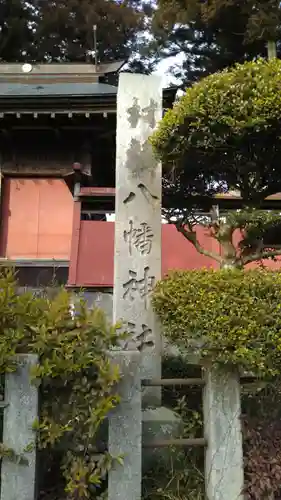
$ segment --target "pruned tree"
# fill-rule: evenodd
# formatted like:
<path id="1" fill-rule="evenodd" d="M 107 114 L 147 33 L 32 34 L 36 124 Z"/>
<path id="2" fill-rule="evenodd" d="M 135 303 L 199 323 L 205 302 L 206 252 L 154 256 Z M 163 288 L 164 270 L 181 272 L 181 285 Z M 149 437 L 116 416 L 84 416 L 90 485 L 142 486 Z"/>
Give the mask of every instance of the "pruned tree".
<path id="1" fill-rule="evenodd" d="M 204 396 L 205 430 L 209 443 L 214 439 L 213 453 L 209 449 L 205 461 L 207 481 L 215 473 L 213 492 L 222 479 L 217 473 L 220 469 L 220 463 L 214 466 L 217 457 L 223 455 L 226 445 L 241 458 L 231 464 L 229 482 L 240 474 L 244 461 L 245 483 L 241 475 L 237 495 L 257 500 L 261 498 L 277 498 L 281 489 L 275 480 L 280 467 L 279 444 L 279 415 L 276 410 L 280 400 L 279 297 L 278 284 L 281 274 L 258 269 L 243 271 L 247 264 L 281 255 L 281 250 L 274 245 L 275 230 L 281 228 L 279 212 L 265 210 L 265 198 L 281 191 L 281 169 L 279 160 L 281 143 L 280 125 L 281 107 L 280 89 L 281 61 L 273 59 L 268 62 L 263 60 L 243 64 L 205 78 L 188 90 L 172 110 L 168 111 L 152 138 L 152 143 L 158 158 L 162 161 L 165 174 L 165 188 L 166 216 L 199 252 L 216 260 L 219 266 L 230 269 L 179 271 L 170 274 L 157 284 L 153 297 L 153 305 L 161 321 L 166 338 L 182 352 L 195 352 L 204 367 L 206 379 L 215 381 L 205 386 Z M 235 392 L 239 396 L 240 384 L 239 370 L 262 377 L 265 385 L 243 400 L 243 418 L 239 402 L 231 397 Z M 240 196 L 240 209 L 221 213 L 217 208 L 221 195 L 233 190 Z M 220 252 L 209 251 L 201 244 L 197 234 L 197 224 L 204 224 L 213 238 L 220 244 Z M 224 438 L 214 432 L 218 413 Z M 243 444 L 239 425 L 242 418 L 245 439 Z M 212 410 L 214 427 L 208 428 Z M 240 430 L 233 438 L 232 429 Z M 274 463 L 274 468 L 267 467 L 268 463 Z"/>
<path id="2" fill-rule="evenodd" d="M 280 216 L 278 211 L 271 212 L 264 210 L 264 200 L 271 195 L 281 192 L 281 129 L 280 125 L 281 109 L 281 61 L 274 59 L 267 61 L 261 59 L 256 62 L 250 62 L 205 78 L 188 90 L 172 109 L 168 111 L 151 139 L 157 157 L 162 161 L 165 174 L 165 194 L 169 204 L 164 211 L 165 215 L 169 222 L 173 222 L 184 237 L 194 245 L 199 252 L 213 258 L 222 265 L 231 265 L 242 267 L 251 262 L 281 255 L 281 250 L 275 247 L 272 235 L 280 225 Z M 197 238 L 196 227 L 199 223 L 209 227 L 211 236 L 217 240 L 223 249 L 223 255 L 212 253 L 203 248 Z M 234 190 L 241 198 L 241 209 L 220 214 L 212 207 L 218 203 L 219 195 Z"/>

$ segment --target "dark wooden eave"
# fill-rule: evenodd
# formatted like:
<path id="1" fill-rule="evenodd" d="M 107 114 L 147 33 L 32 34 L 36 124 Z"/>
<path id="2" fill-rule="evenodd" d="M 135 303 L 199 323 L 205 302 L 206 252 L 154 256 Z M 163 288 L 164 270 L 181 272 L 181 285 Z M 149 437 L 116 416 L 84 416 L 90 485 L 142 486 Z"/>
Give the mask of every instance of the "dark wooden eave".
<path id="1" fill-rule="evenodd" d="M 117 99 L 117 86 L 115 91 L 100 94 L 84 95 L 57 95 L 53 96 L 47 95 L 21 96 L 10 95 L 0 96 L 0 113 L 23 113 L 50 113 L 54 112 L 69 113 L 92 113 L 103 112 L 116 113 Z M 177 88 L 163 89 L 163 109 L 171 108 L 175 99 Z"/>
<path id="2" fill-rule="evenodd" d="M 79 195 L 82 201 L 93 204 L 102 202 L 112 209 L 114 207 L 115 199 L 115 188 L 87 187 L 82 187 Z M 219 206 L 221 210 L 225 210 L 240 209 L 242 206 L 242 198 L 238 195 L 234 193 L 224 193 L 226 194 L 218 195 L 213 198 L 213 203 Z M 185 208 L 185 201 L 181 198 L 177 199 L 176 196 L 167 195 L 164 190 L 162 200 L 164 208 Z M 281 209 L 281 193 L 274 194 L 265 199 L 261 207 L 266 210 L 277 210 Z M 208 197 L 208 203 L 211 201 Z M 207 201 L 202 199 L 203 203 Z M 186 205 L 189 206 L 190 202 Z"/>
<path id="3" fill-rule="evenodd" d="M 76 113 L 91 112 L 89 113 L 102 112 L 116 112 L 116 95 L 112 94 L 106 94 L 108 95 L 76 96 L 60 96 L 52 97 L 48 96 L 32 97 L 4 97 L 0 96 L 0 113 L 32 113 L 36 112 L 41 113 L 49 113 L 56 112 L 69 113 L 71 112 Z"/>

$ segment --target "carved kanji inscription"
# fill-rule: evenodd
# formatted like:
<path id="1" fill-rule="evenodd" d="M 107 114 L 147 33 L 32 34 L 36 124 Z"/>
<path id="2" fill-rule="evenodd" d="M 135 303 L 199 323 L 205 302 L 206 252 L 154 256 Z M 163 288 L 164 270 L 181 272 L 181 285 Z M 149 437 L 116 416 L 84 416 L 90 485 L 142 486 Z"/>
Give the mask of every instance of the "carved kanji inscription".
<path id="1" fill-rule="evenodd" d="M 147 308 L 147 298 L 149 294 L 152 290 L 154 286 L 155 282 L 155 276 L 149 276 L 149 268 L 147 265 L 144 269 L 143 278 L 142 276 L 139 280 L 136 272 L 132 270 L 129 270 L 129 280 L 123 284 L 123 299 L 127 299 L 133 302 L 137 296 L 144 300 L 145 304 L 145 308 Z"/>
<path id="2" fill-rule="evenodd" d="M 152 151 L 152 147 L 148 139 L 143 141 L 133 137 L 130 142 L 129 146 L 126 153 L 126 160 L 125 165 L 128 169 L 133 177 L 138 177 L 146 173 L 152 174 L 154 177 L 158 166 L 158 162 Z"/>
<path id="3" fill-rule="evenodd" d="M 143 323 L 141 325 L 137 325 L 133 322 L 128 322 L 128 333 L 132 336 L 125 346 L 125 348 L 129 348 L 130 346 L 135 347 L 141 352 L 145 347 L 153 347 L 155 344 L 151 328 L 147 325 Z"/>
<path id="4" fill-rule="evenodd" d="M 150 226 L 145 222 L 140 223 L 140 227 L 134 227 L 134 223 L 131 219 L 129 222 L 129 229 L 124 231 L 124 240 L 128 245 L 129 250 L 129 254 L 132 255 L 132 250 L 134 246 L 137 249 L 141 255 L 146 255 L 150 254 L 152 247 L 152 242 L 154 234 Z"/>
<path id="5" fill-rule="evenodd" d="M 158 104 L 154 99 L 150 99 L 148 106 L 141 108 L 139 104 L 139 100 L 134 97 L 132 106 L 127 109 L 127 117 L 130 124 L 133 129 L 136 128 L 141 118 L 153 129 L 155 128 L 156 124 L 156 113 L 158 110 Z"/>

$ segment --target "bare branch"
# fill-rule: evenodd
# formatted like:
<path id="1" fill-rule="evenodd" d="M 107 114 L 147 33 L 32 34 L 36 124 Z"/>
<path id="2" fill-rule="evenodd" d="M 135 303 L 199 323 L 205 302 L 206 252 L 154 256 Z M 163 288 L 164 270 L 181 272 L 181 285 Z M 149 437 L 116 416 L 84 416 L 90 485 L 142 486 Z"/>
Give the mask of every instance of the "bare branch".
<path id="1" fill-rule="evenodd" d="M 198 252 L 199 253 L 213 259 L 221 264 L 223 263 L 223 259 L 220 255 L 207 250 L 202 247 L 198 240 L 195 232 L 191 229 L 187 230 L 182 224 L 176 223 L 175 225 L 177 229 L 188 241 L 192 243 L 195 248 Z"/>
<path id="2" fill-rule="evenodd" d="M 249 263 L 266 259 L 273 258 L 273 257 L 281 255 L 281 249 L 277 250 L 276 248 L 276 250 L 272 250 L 259 252 L 253 254 L 246 257 L 242 257 L 241 260 L 243 265 L 249 264 Z"/>

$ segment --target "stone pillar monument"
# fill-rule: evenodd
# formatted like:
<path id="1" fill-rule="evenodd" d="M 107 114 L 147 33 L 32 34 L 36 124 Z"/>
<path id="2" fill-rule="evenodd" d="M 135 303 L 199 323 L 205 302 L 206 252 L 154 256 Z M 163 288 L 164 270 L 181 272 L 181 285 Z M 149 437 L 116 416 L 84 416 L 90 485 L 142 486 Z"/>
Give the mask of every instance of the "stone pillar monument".
<path id="1" fill-rule="evenodd" d="M 141 500 L 142 462 L 142 407 L 141 378 L 161 377 L 161 357 L 160 334 L 158 322 L 152 309 L 150 296 L 155 283 L 161 276 L 161 167 L 153 157 L 151 146 L 148 139 L 162 116 L 162 96 L 161 79 L 157 76 L 152 76 L 124 73 L 120 75 L 117 102 L 116 177 L 116 201 L 113 316 L 114 323 L 122 319 L 125 330 L 130 333 L 130 340 L 123 345 L 123 351 L 116 352 L 114 356 L 124 376 L 119 388 L 121 402 L 109 418 L 109 451 L 113 456 L 124 455 L 124 465 L 117 464 L 109 473 L 108 492 L 108 500 Z M 151 393 L 154 407 L 161 403 L 160 392 L 158 388 Z"/>
<path id="2" fill-rule="evenodd" d="M 114 278 L 113 321 L 123 320 L 133 339 L 126 347 L 130 349 L 136 349 L 142 353 L 142 371 L 144 378 L 161 377 L 160 332 L 158 321 L 151 307 L 150 295 L 156 281 L 161 278 L 161 165 L 154 159 L 151 146 L 148 140 L 162 116 L 162 89 L 160 77 L 124 73 L 120 75 L 117 109 L 116 189 L 116 202 Z"/>

